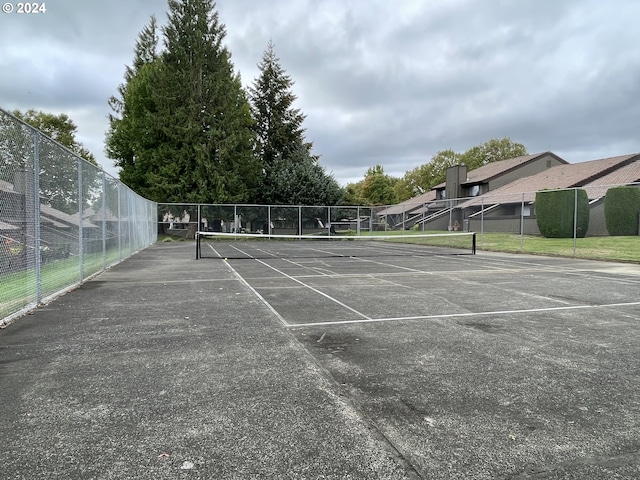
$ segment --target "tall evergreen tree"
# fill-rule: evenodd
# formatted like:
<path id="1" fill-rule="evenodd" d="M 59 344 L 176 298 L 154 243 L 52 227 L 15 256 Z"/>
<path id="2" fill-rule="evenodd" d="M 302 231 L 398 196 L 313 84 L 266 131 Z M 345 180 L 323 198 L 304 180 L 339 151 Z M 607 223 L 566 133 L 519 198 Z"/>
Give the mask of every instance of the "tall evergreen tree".
<path id="1" fill-rule="evenodd" d="M 271 170 L 271 184 L 264 186 L 263 196 L 268 198 L 270 204 L 311 205 L 334 205 L 339 203 L 343 196 L 343 191 L 333 176 L 327 174 L 324 169 L 310 153 L 306 147 L 301 147 L 287 157 L 278 159 Z"/>
<path id="2" fill-rule="evenodd" d="M 130 81 L 144 65 L 154 62 L 157 58 L 158 45 L 159 43 L 157 22 L 156 17 L 152 14 L 149 24 L 145 26 L 139 34 L 134 49 L 134 58 L 131 66 L 125 66 L 124 83 L 119 85 L 118 89 L 119 97 L 113 96 L 109 98 L 108 102 L 115 114 L 122 114 L 124 107 L 124 99 L 126 87 Z M 112 114 L 110 120 L 115 118 Z"/>
<path id="3" fill-rule="evenodd" d="M 319 157 L 311 153 L 312 143 L 305 140 L 305 130 L 302 125 L 306 117 L 299 108 L 294 108 L 294 103 L 297 98 L 292 91 L 293 81 L 286 73 L 275 53 L 274 44 L 270 41 L 258 66 L 260 73 L 248 90 L 254 122 L 256 137 L 256 146 L 255 153 L 262 167 L 262 175 L 260 193 L 260 201 L 264 203 L 277 204 L 291 204 L 302 203 L 323 205 L 337 203 L 342 196 L 342 190 L 332 175 L 327 174 L 318 161 Z"/>
<path id="4" fill-rule="evenodd" d="M 168 201 L 207 202 L 240 202 L 254 200 L 260 169 L 253 155 L 253 140 L 251 111 L 238 74 L 234 72 L 230 52 L 223 43 L 226 31 L 211 0 L 169 0 L 168 25 L 163 30 L 166 50 L 163 55 L 163 77 L 158 89 L 162 101 L 160 117 L 164 122 L 161 128 L 167 139 L 162 148 L 157 150 L 157 170 L 152 172 L 150 178 L 158 187 L 156 198 L 164 198 Z"/>
<path id="5" fill-rule="evenodd" d="M 253 153 L 253 139 L 251 111 L 238 74 L 234 72 L 230 52 L 222 43 L 226 34 L 224 25 L 220 23 L 213 0 L 169 0 L 168 22 L 162 31 L 164 49 L 155 60 L 143 62 L 125 90 L 124 101 L 124 113 L 131 113 L 131 122 L 125 126 L 124 144 L 132 149 L 123 152 L 131 155 L 132 164 L 121 162 L 121 178 L 127 178 L 126 171 L 133 172 L 132 179 L 138 183 L 140 193 L 154 200 L 164 202 L 240 202 L 253 200 L 260 171 Z M 138 44 L 144 45 L 141 37 Z"/>
<path id="6" fill-rule="evenodd" d="M 158 30 L 155 16 L 151 16 L 150 21 L 139 34 L 135 45 L 132 66 L 125 66 L 124 82 L 118 86 L 118 96 L 111 96 L 108 101 L 113 113 L 108 116 L 110 125 L 106 138 L 106 152 L 108 157 L 115 160 L 115 165 L 121 168 L 120 175 L 121 180 L 135 190 L 142 194 L 146 194 L 146 186 L 144 171 L 144 142 L 149 143 L 149 121 L 150 113 L 154 112 L 153 102 L 151 69 L 149 66 L 158 62 Z"/>
<path id="7" fill-rule="evenodd" d="M 257 147 L 257 153 L 265 167 L 271 167 L 280 158 L 287 158 L 301 147 L 311 150 L 312 144 L 305 142 L 303 123 L 305 117 L 299 109 L 293 108 L 293 104 L 297 98 L 291 90 L 294 82 L 286 73 L 275 54 L 273 43 L 270 41 L 258 66 L 260 73 L 259 77 L 254 79 L 253 86 L 248 88 L 255 124 Z"/>

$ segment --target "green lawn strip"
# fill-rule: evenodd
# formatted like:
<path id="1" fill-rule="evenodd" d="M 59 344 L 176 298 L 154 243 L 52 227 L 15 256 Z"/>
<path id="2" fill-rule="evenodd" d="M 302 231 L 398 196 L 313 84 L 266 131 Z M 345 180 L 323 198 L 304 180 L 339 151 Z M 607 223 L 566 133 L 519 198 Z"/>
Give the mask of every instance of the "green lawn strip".
<path id="1" fill-rule="evenodd" d="M 477 249 L 481 250 L 512 253 L 524 253 L 567 257 L 574 258 L 574 238 L 546 238 L 541 236 L 500 233 L 477 233 Z M 596 236 L 576 239 L 575 258 L 640 263 L 640 236 Z M 431 231 L 411 231 L 362 231 L 361 236 L 438 234 L 447 233 L 465 233 L 463 232 Z M 449 236 L 439 238 L 437 237 L 424 239 L 418 238 L 410 239 L 411 243 L 422 243 L 434 245 L 442 244 L 447 245 Z"/>
<path id="2" fill-rule="evenodd" d="M 35 301 L 35 270 L 0 275 L 0 318 L 5 316 Z M 79 282 L 80 278 L 79 261 L 77 257 L 58 260 L 42 265 L 42 275 L 41 290 L 44 297 L 51 295 Z M 84 255 L 84 274 L 85 278 L 101 271 L 105 264 L 102 252 Z M 118 262 L 120 257 L 118 251 L 107 252 L 106 267 Z"/>
<path id="3" fill-rule="evenodd" d="M 570 238 L 547 238 L 539 236 L 499 233 L 486 233 L 477 235 L 478 250 L 514 253 L 524 253 L 570 257 L 574 257 L 574 240 Z M 575 258 L 618 261 L 640 263 L 640 236 L 603 236 L 601 237 L 576 238 Z"/>

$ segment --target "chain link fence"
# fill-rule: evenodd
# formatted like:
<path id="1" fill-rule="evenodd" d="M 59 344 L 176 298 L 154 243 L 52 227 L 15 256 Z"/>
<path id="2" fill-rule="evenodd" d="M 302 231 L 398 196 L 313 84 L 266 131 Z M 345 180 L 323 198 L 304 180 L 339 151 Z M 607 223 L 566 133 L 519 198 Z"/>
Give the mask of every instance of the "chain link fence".
<path id="1" fill-rule="evenodd" d="M 539 228 L 535 205 L 537 192 L 529 192 L 501 195 L 491 193 L 475 197 L 452 199 L 433 199 L 421 202 L 407 201 L 396 205 L 382 206 L 322 206 L 219 204 L 158 204 L 158 232 L 165 235 L 193 239 L 196 231 L 278 234 L 374 235 L 378 232 L 439 232 L 472 231 L 478 233 L 478 245 L 480 249 L 528 253 L 553 254 L 576 256 L 581 249 L 592 258 L 598 258 L 598 253 L 588 239 L 610 237 L 607 230 L 604 204 L 607 190 L 621 185 L 602 185 L 598 184 L 567 190 L 570 197 L 577 199 L 579 190 L 585 190 L 588 198 L 589 219 L 586 234 L 576 222 L 573 229 L 573 235 L 564 239 L 565 248 L 557 249 L 558 242 L 544 242 Z M 615 240 L 612 236 L 608 249 L 616 249 Z M 624 184 L 640 188 L 640 184 Z"/>
<path id="2" fill-rule="evenodd" d="M 0 109 L 0 325 L 54 296 L 65 291 L 155 242 L 157 237 L 156 204 L 137 195 L 126 186 L 4 110 Z"/>
<path id="3" fill-rule="evenodd" d="M 158 233 L 172 236 L 193 239 L 196 231 L 212 232 L 301 235 L 314 234 L 334 235 L 343 234 L 358 235 L 377 230 L 385 230 L 384 224 L 377 224 L 380 220 L 376 213 L 376 207 L 362 206 L 315 206 L 281 205 L 229 204 L 162 204 L 158 205 Z"/>

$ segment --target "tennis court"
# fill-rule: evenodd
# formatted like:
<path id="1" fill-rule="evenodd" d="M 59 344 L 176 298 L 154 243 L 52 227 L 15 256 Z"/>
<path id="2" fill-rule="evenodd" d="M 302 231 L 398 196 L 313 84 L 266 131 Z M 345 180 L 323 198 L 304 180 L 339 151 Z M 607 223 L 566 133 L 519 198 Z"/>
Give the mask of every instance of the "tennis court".
<path id="1" fill-rule="evenodd" d="M 315 259 L 276 242 L 275 252 L 262 247 L 259 253 L 239 242 L 229 242 L 241 254 L 218 265 L 231 271 L 331 374 L 422 478 L 634 478 L 640 474 L 640 396 L 638 321 L 640 317 L 640 270 L 637 266 L 557 258 L 494 254 L 466 255 L 454 251 L 422 250 L 420 246 L 374 244 L 355 251 L 346 241 L 333 248 L 321 246 Z"/>
<path id="2" fill-rule="evenodd" d="M 24 361 L 0 365 L 4 385 L 17 390 L 24 405 L 15 405 L 14 395 L 0 395 L 8 414 L 1 433 L 8 438 L 5 466 L 23 474 L 29 461 L 48 473 L 45 457 L 65 448 L 47 443 L 47 431 L 75 449 L 74 465 L 92 462 L 87 472 L 102 472 L 104 478 L 118 478 L 118 472 L 150 478 L 174 478 L 187 461 L 200 478 L 265 478 L 584 479 L 637 478 L 640 474 L 640 269 L 638 265 L 439 249 L 429 245 L 367 244 L 360 247 L 347 239 L 335 244 L 321 240 L 292 245 L 276 240 L 254 244 L 219 238 L 213 245 L 201 244 L 202 257 L 194 259 L 192 242 L 154 245 L 0 334 L 0 349 Z M 79 397 L 82 390 L 93 408 L 69 407 L 68 396 Z M 18 435 L 30 445 L 28 461 L 13 450 Z M 134 429 L 117 415 L 143 417 Z M 44 410 L 65 425 L 48 421 L 34 422 Z M 125 449 L 119 440 L 134 437 L 136 448 Z M 37 337 L 49 329 L 48 343 Z M 41 360 L 43 373 L 33 373 Z M 103 398 L 116 398 L 116 408 Z"/>
<path id="3" fill-rule="evenodd" d="M 484 253 L 482 257 L 475 256 L 475 238 L 471 235 L 443 235 L 395 236 L 380 240 L 370 238 L 329 241 L 317 238 L 293 241 L 270 240 L 252 241 L 250 235 L 235 236 L 228 234 L 203 247 L 213 259 L 224 260 L 227 267 L 288 327 L 435 319 L 440 318 L 480 318 L 501 315 L 511 316 L 579 310 L 605 310 L 616 307 L 637 309 L 640 305 L 640 299 L 636 298 L 638 286 L 637 266 L 615 266 L 616 273 L 626 272 L 630 274 L 610 282 L 610 265 L 573 260 L 538 257 L 509 256 Z M 416 242 L 422 240 L 443 240 L 441 245 L 424 245 Z M 594 291 L 595 281 L 603 284 Z"/>

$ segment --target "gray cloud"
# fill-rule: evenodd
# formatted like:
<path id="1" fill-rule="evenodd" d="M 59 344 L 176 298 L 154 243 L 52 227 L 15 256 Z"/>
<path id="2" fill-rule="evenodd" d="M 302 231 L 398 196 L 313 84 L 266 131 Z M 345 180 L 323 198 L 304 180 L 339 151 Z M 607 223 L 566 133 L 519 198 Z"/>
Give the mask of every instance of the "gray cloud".
<path id="1" fill-rule="evenodd" d="M 508 136 L 526 145 L 530 152 L 551 150 L 573 162 L 640 151 L 640 141 L 635 132 L 640 114 L 638 99 L 640 84 L 640 35 L 635 24 L 640 12 L 640 5 L 631 0 L 609 2 L 573 0 L 559 2 L 455 0 L 445 2 L 413 1 L 301 0 L 297 1 L 219 0 L 217 6 L 235 66 L 247 85 L 258 75 L 257 65 L 269 40 L 273 41 L 283 67 L 294 81 L 298 107 L 307 115 L 305 126 L 323 165 L 342 183 L 361 179 L 368 167 L 379 164 L 396 177 L 428 160 L 438 151 L 450 148 L 460 152 L 490 139 Z M 115 93 L 132 53 L 137 34 L 154 13 L 163 24 L 167 8 L 165 0 L 94 2 L 63 0 L 48 4 L 48 13 L 37 16 L 0 15 L 0 106 L 6 109 L 38 109 L 69 114 L 79 126 L 79 137 L 109 172 L 115 171 L 102 153 L 109 96 Z"/>

